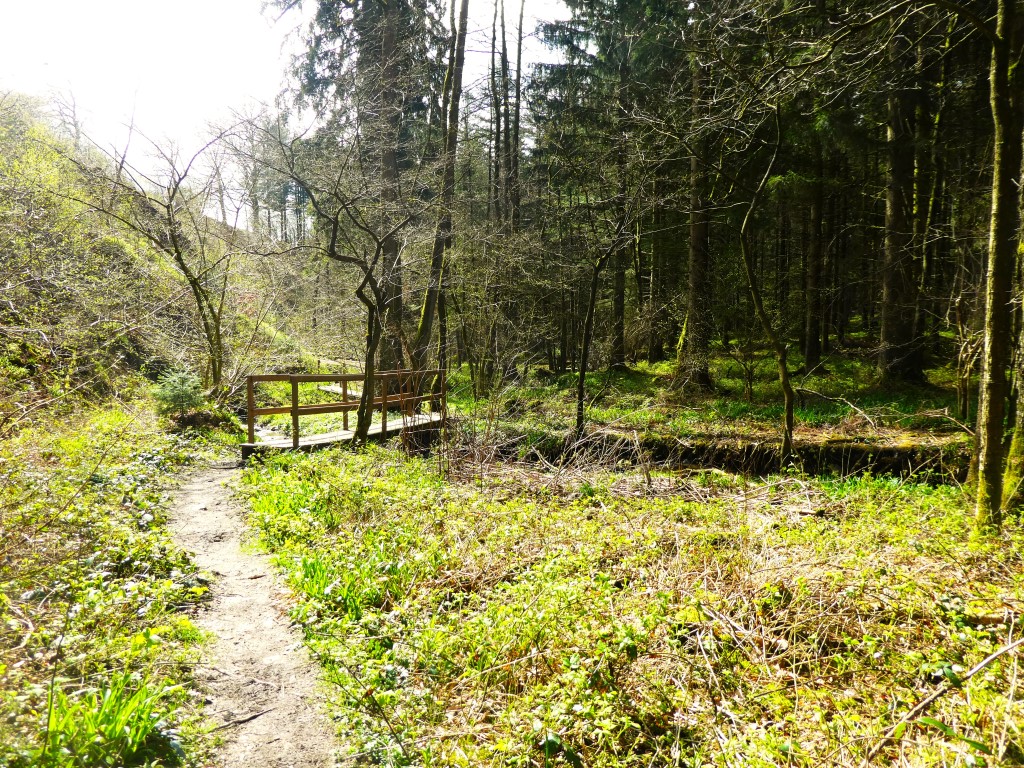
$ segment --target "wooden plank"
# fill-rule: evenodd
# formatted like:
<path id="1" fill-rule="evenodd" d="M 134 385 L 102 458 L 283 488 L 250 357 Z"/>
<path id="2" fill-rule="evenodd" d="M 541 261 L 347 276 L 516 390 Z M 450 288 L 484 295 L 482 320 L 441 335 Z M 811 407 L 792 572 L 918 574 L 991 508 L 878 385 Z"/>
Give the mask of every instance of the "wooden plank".
<path id="1" fill-rule="evenodd" d="M 340 430 L 334 432 L 311 435 L 302 438 L 299 448 L 332 443 L 350 442 L 356 436 L 353 430 Z M 407 420 L 402 428 L 411 430 L 441 422 L 440 414 L 420 414 Z M 258 449 L 262 447 L 277 449 L 289 449 L 294 447 L 291 437 L 283 437 L 265 439 L 250 446 Z M 381 430 L 383 424 L 376 424 L 371 426 L 368 432 L 368 438 L 385 437 Z"/>
<path id="2" fill-rule="evenodd" d="M 333 403 L 309 405 L 299 405 L 298 410 L 300 415 L 313 415 L 333 413 L 347 413 L 351 411 L 358 410 L 359 406 L 358 402 L 351 402 L 349 403 Z"/>
<path id="3" fill-rule="evenodd" d="M 290 382 L 293 378 L 303 383 L 340 383 L 344 381 L 363 381 L 363 374 L 263 374 L 250 376 L 254 382 Z"/>
<path id="4" fill-rule="evenodd" d="M 365 378 L 362 374 L 329 375 L 323 374 L 266 374 L 247 377 L 247 435 L 249 442 L 242 446 L 243 458 L 259 450 L 311 449 L 354 440 L 354 432 L 349 429 L 349 412 L 358 409 L 358 399 L 352 399 L 348 387 L 349 382 L 363 383 Z M 395 396 L 390 392 L 392 378 L 398 381 L 397 405 L 402 423 L 399 431 L 442 423 L 446 413 L 446 384 L 444 371 L 436 369 L 419 372 L 405 370 L 385 371 L 375 374 L 374 379 L 381 382 L 381 396 L 371 398 L 370 407 L 375 410 L 380 407 L 382 415 L 380 423 L 369 428 L 368 438 L 386 438 L 396 430 L 389 428 L 389 411 L 395 407 Z M 288 381 L 291 385 L 290 406 L 255 408 L 255 384 L 262 382 L 281 382 Z M 257 416 L 284 414 L 290 413 L 292 431 L 291 438 L 273 438 L 259 442 L 255 441 L 255 424 Z M 333 413 L 343 413 L 344 430 L 301 438 L 299 416 Z M 339 382 L 342 402 L 299 405 L 299 383 L 332 383 L 320 389 L 337 392 Z M 423 395 L 414 395 L 414 384 L 433 375 L 440 379 L 440 391 L 435 390 Z M 416 412 L 418 404 L 430 401 L 430 414 Z"/>
<path id="5" fill-rule="evenodd" d="M 307 435 L 302 438 L 299 447 L 328 442 L 348 442 L 356 435 L 354 431 L 345 429 L 334 432 Z M 410 418 L 403 424 L 402 429 L 415 429 L 437 423 L 441 420 L 440 414 L 420 414 Z M 274 449 L 289 449 L 293 446 L 291 437 L 283 436 L 281 437 L 270 437 L 255 443 L 254 446 L 276 447 Z M 381 433 L 382 424 L 374 424 L 368 433 L 367 437 L 381 437 L 386 436 Z"/>
<path id="6" fill-rule="evenodd" d="M 303 415 L 319 414 L 333 412 L 342 412 L 358 410 L 360 400 L 354 399 L 347 402 L 340 401 L 336 402 L 302 405 L 298 406 L 299 413 Z M 252 413 L 257 416 L 288 414 L 292 413 L 292 405 L 287 406 L 281 406 L 254 408 Z M 429 394 L 420 396 L 403 398 L 402 402 L 412 405 L 437 399 L 438 395 Z M 371 406 L 375 409 L 384 406 L 384 397 L 378 397 L 372 401 Z M 389 405 L 395 401 L 389 399 Z"/>
<path id="7" fill-rule="evenodd" d="M 346 413 L 357 410 L 359 406 L 358 400 L 352 400 L 347 403 L 333 403 L 302 405 L 298 406 L 299 415 L 311 415 L 329 413 Z M 253 408 L 253 416 L 292 414 L 292 406 Z M 414 403 L 435 399 L 434 395 L 427 395 L 414 398 L 408 398 L 406 402 Z M 377 398 L 370 405 L 375 409 L 384 405 L 383 398 Z"/>
<path id="8" fill-rule="evenodd" d="M 254 414 L 258 416 L 267 415 L 275 415 L 291 413 L 291 406 L 280 406 L 276 407 L 272 407 L 258 408 L 254 409 Z"/>
<path id="9" fill-rule="evenodd" d="M 303 383 L 335 383 L 361 381 L 364 377 L 359 374 L 331 375 L 322 374 L 297 374 L 289 377 L 290 380 L 294 380 Z"/>
<path id="10" fill-rule="evenodd" d="M 338 402 L 333 403 L 301 405 L 297 407 L 301 415 L 310 415 L 316 413 L 342 412 L 358 410 L 359 400 L 351 400 L 347 403 Z M 255 415 L 270 415 L 289 414 L 293 411 L 291 405 L 255 409 Z M 383 405 L 383 398 L 378 398 L 371 402 L 371 407 L 375 409 Z"/>

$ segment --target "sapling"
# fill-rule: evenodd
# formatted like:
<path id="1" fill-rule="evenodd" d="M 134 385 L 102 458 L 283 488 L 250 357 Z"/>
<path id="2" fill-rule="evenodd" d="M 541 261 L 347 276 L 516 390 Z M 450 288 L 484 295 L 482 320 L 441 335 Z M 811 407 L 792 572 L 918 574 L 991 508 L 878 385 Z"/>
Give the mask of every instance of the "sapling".
<path id="1" fill-rule="evenodd" d="M 154 393 L 158 403 L 158 408 L 161 414 L 167 416 L 172 415 L 179 419 L 202 407 L 206 402 L 200 379 L 194 374 L 186 370 L 170 371 L 162 376 Z"/>

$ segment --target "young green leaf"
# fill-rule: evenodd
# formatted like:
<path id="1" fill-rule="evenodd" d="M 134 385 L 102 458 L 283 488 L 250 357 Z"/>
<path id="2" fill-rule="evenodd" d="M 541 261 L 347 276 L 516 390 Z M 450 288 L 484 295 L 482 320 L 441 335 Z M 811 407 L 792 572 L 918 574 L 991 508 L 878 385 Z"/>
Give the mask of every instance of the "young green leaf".
<path id="1" fill-rule="evenodd" d="M 933 727 L 939 730 L 947 736 L 947 737 L 956 739 L 958 736 L 952 728 L 944 723 L 932 717 L 923 717 L 918 720 L 918 724 Z"/>

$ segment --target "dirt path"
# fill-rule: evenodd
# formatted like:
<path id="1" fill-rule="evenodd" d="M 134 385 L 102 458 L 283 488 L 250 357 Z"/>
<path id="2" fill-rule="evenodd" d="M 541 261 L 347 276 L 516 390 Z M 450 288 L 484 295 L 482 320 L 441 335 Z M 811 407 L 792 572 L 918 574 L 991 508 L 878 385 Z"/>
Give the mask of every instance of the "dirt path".
<path id="1" fill-rule="evenodd" d="M 206 711 L 223 726 L 224 744 L 218 755 L 218 765 L 224 768 L 310 768 L 334 765 L 333 754 L 337 748 L 328 719 L 317 706 L 316 672 L 297 634 L 289 628 L 283 591 L 266 556 L 242 552 L 241 542 L 246 529 L 239 509 L 223 484 L 235 476 L 235 468 L 215 466 L 197 474 L 179 489 L 169 514 L 169 527 L 177 543 L 193 552 L 198 565 L 216 577 L 211 586 L 212 601 L 196 620 L 197 625 L 216 636 L 206 650 L 197 673 L 210 701 Z"/>

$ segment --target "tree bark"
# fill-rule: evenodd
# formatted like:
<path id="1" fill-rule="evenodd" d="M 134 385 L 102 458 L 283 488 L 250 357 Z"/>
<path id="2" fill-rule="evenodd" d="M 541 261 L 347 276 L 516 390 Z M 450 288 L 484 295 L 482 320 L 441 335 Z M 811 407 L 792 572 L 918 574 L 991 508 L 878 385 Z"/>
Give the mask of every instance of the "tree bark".
<path id="1" fill-rule="evenodd" d="M 588 364 L 592 340 L 597 296 L 601 273 L 608 259 L 608 255 L 604 254 L 593 266 L 590 284 L 589 298 L 584 325 L 581 348 L 577 383 L 575 437 L 578 441 L 583 436 L 585 423 L 585 406 L 586 402 L 585 385 Z"/>
<path id="2" fill-rule="evenodd" d="M 520 164 L 521 142 L 520 134 L 522 95 L 522 60 L 523 38 L 523 23 L 525 8 L 525 0 L 521 0 L 517 32 L 515 92 L 511 130 L 512 134 L 510 166 L 511 175 L 509 180 L 510 192 L 511 221 L 513 230 L 518 230 L 520 224 L 521 212 Z"/>
<path id="3" fill-rule="evenodd" d="M 914 113 L 913 94 L 905 87 L 897 85 L 888 94 L 887 153 L 887 180 L 885 222 L 885 240 L 882 270 L 882 295 L 880 317 L 880 344 L 878 356 L 878 373 L 883 381 L 922 381 L 923 374 L 919 340 L 915 337 L 914 318 L 917 284 L 917 261 L 913 246 L 914 159 Z M 905 32 L 893 40 L 891 59 L 894 67 L 907 66 L 909 44 Z"/>
<path id="4" fill-rule="evenodd" d="M 699 156 L 707 148 L 700 142 L 695 153 L 690 159 L 690 203 L 687 314 L 678 350 L 678 368 L 677 377 L 681 382 L 708 391 L 713 387 L 709 369 L 709 350 L 711 319 L 710 282 L 709 278 L 710 260 L 709 238 L 710 220 L 705 198 L 706 174 L 703 157 Z M 701 63 L 694 61 L 692 95 L 695 112 L 702 98 L 704 69 Z"/>
<path id="5" fill-rule="evenodd" d="M 622 40 L 619 45 L 618 77 L 616 123 L 615 160 L 618 177 L 619 198 L 625 207 L 627 185 L 628 163 L 628 148 L 624 139 L 628 133 L 626 123 L 629 113 L 629 104 L 628 93 L 630 70 L 629 65 L 629 48 L 624 30 L 620 30 Z M 629 259 L 626 243 L 622 242 L 616 249 L 612 258 L 613 284 L 613 301 L 612 334 L 609 367 L 614 370 L 625 369 L 625 309 L 626 273 Z M 624 208 L 619 214 L 625 218 L 628 212 Z"/>
<path id="6" fill-rule="evenodd" d="M 809 374 L 820 366 L 822 350 L 822 314 L 821 285 L 824 261 L 824 165 L 821 143 L 815 140 L 814 178 L 812 184 L 810 207 L 810 225 L 805 286 L 804 371 Z"/>
<path id="7" fill-rule="evenodd" d="M 401 330 L 404 312 L 403 289 L 403 270 L 399 237 L 392 227 L 399 200 L 399 147 L 402 117 L 402 94 L 399 88 L 399 74 L 397 40 L 397 32 L 399 25 L 399 3 L 388 3 L 381 35 L 381 86 L 379 95 L 383 130 L 380 166 L 382 184 L 381 195 L 381 236 L 383 263 L 381 322 L 384 331 L 380 356 L 382 370 L 394 370 L 402 367 L 404 358 L 401 342 Z"/>
<path id="8" fill-rule="evenodd" d="M 417 332 L 412 349 L 412 370 L 419 371 L 425 370 L 436 311 L 443 278 L 445 255 L 452 245 L 452 210 L 455 199 L 455 171 L 458 143 L 458 133 L 468 16 L 468 0 L 461 0 L 458 26 L 449 68 L 449 81 L 444 98 L 447 108 L 445 132 L 441 206 L 435 231 L 427 286 Z"/>
<path id="9" fill-rule="evenodd" d="M 1004 491 L 1002 455 L 1008 385 L 1006 373 L 1010 361 L 1012 320 L 1012 286 L 1020 239 L 1020 195 L 1021 167 L 1024 150 L 1024 64 L 1020 61 L 1024 46 L 1024 16 L 1016 0 L 999 0 L 996 31 L 990 66 L 990 102 L 994 128 L 992 195 L 987 269 L 985 276 L 985 317 L 977 428 L 978 446 L 978 480 L 975 521 L 978 531 L 998 530 L 1002 521 Z M 1024 454 L 1023 435 L 1016 433 L 1009 454 L 1006 506 L 1019 504 L 1019 481 Z"/>
<path id="10" fill-rule="evenodd" d="M 783 434 L 780 455 L 781 468 L 787 467 L 794 453 L 793 436 L 795 425 L 795 396 L 787 363 L 787 348 L 765 309 L 755 273 L 754 256 L 750 238 L 754 215 L 760 203 L 762 195 L 775 164 L 782 139 L 782 133 L 779 114 L 777 110 L 775 115 L 776 131 L 776 142 L 771 159 L 748 205 L 740 230 L 740 245 L 747 285 L 756 315 L 775 354 L 780 384 L 783 393 L 784 405 Z"/>

